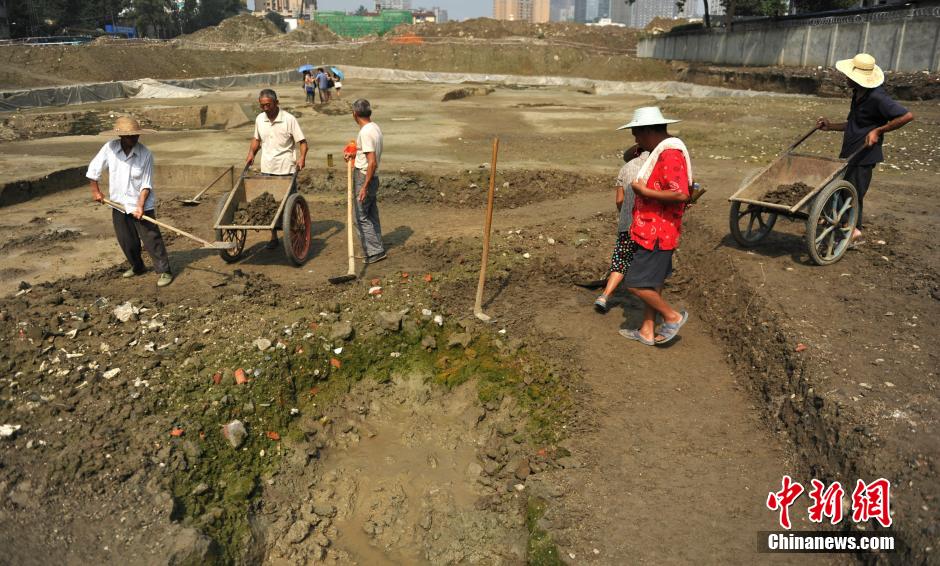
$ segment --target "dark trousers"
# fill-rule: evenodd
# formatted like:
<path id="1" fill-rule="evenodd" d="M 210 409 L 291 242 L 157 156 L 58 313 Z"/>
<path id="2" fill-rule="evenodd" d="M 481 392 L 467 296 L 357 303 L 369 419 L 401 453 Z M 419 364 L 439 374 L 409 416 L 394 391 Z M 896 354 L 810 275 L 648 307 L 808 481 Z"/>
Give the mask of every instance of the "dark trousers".
<path id="1" fill-rule="evenodd" d="M 860 230 L 863 225 L 862 218 L 864 197 L 868 190 L 871 182 L 874 165 L 863 165 L 859 166 L 851 166 L 846 169 L 844 179 L 852 184 L 856 188 L 858 196 L 858 219 L 856 227 Z"/>
<path id="2" fill-rule="evenodd" d="M 159 227 L 149 222 L 138 220 L 131 215 L 112 209 L 112 219 L 115 232 L 118 242 L 124 254 L 134 271 L 139 273 L 145 270 L 141 252 L 141 242 L 154 263 L 154 271 L 159 274 L 170 272 L 168 254 Z M 149 210 L 144 213 L 152 219 L 156 217 L 154 210 Z"/>

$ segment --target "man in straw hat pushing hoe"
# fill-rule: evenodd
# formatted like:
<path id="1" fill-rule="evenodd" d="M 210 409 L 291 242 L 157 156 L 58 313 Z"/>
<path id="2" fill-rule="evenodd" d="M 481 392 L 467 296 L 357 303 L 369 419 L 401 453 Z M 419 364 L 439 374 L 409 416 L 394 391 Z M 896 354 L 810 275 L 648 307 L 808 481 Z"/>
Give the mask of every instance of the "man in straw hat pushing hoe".
<path id="1" fill-rule="evenodd" d="M 118 117 L 113 130 L 105 131 L 101 135 L 114 135 L 119 137 L 103 145 L 89 165 L 86 176 L 89 180 L 94 200 L 101 202 L 105 199 L 98 184 L 103 170 L 107 168 L 109 175 L 109 198 L 125 207 L 126 213 L 112 208 L 112 220 L 118 242 L 131 267 L 122 274 L 125 279 L 142 274 L 145 270 L 141 254 L 141 241 L 150 255 L 154 265 L 154 271 L 159 274 L 157 287 L 167 286 L 173 281 L 166 248 L 159 227 L 140 218 L 144 215 L 155 218 L 155 199 L 152 186 L 153 156 L 149 149 L 138 142 L 139 135 L 154 131 L 141 129 L 137 120 L 129 117 Z"/>
<path id="2" fill-rule="evenodd" d="M 900 128 L 913 120 L 913 114 L 891 98 L 882 86 L 884 82 L 884 74 L 871 55 L 861 53 L 851 59 L 841 60 L 836 63 L 836 68 L 845 75 L 853 93 L 847 121 L 842 123 L 833 123 L 825 117 L 817 119 L 817 127 L 825 131 L 844 131 L 840 157 L 847 158 L 860 148 L 865 147 L 852 161 L 846 170 L 844 178 L 857 189 L 859 212 L 857 225 L 852 236 L 854 245 L 862 243 L 862 223 L 863 201 L 870 184 L 874 166 L 884 160 L 882 148 L 883 134 Z"/>

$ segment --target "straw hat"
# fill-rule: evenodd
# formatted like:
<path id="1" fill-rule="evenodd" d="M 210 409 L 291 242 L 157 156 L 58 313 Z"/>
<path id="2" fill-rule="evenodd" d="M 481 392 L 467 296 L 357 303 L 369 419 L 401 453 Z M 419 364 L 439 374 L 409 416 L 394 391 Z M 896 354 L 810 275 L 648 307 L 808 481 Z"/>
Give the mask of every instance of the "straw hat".
<path id="1" fill-rule="evenodd" d="M 619 130 L 628 129 L 636 127 L 645 126 L 676 123 L 680 121 L 675 119 L 667 119 L 663 117 L 661 110 L 657 107 L 642 107 L 636 109 L 630 122 L 617 128 Z"/>
<path id="2" fill-rule="evenodd" d="M 101 135 L 132 136 L 155 133 L 155 130 L 146 129 L 142 129 L 139 123 L 136 119 L 126 116 L 121 116 L 116 119 L 114 129 L 101 132 Z"/>
<path id="3" fill-rule="evenodd" d="M 876 65 L 874 57 L 865 53 L 861 53 L 850 59 L 836 61 L 836 69 L 861 86 L 867 88 L 874 88 L 880 86 L 884 81 L 884 74 L 881 68 Z"/>

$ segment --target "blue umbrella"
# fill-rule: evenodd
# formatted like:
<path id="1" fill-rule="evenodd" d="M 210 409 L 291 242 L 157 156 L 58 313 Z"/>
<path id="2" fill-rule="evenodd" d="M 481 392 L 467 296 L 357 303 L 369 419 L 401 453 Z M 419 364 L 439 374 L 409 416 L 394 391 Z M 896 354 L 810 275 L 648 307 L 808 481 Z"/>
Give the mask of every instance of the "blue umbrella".
<path id="1" fill-rule="evenodd" d="M 298 68 L 298 72 L 310 71 L 314 70 L 315 66 L 308 64 L 306 64 Z"/>
<path id="2" fill-rule="evenodd" d="M 344 74 L 336 67 L 330 67 L 331 70 L 341 81 L 344 80 Z"/>

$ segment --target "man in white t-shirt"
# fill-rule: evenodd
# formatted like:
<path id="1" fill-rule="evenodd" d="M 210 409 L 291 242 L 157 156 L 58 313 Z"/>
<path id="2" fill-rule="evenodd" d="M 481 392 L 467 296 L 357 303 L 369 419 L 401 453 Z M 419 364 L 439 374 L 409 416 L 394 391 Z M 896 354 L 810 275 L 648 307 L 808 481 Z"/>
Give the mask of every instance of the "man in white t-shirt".
<path id="1" fill-rule="evenodd" d="M 383 147 L 383 135 L 379 126 L 371 120 L 372 110 L 369 101 L 361 98 L 352 103 L 353 117 L 360 128 L 356 141 L 356 155 L 344 155 L 347 161 L 354 158 L 354 170 L 355 217 L 360 239 L 364 252 L 366 265 L 387 259 L 386 251 L 382 240 L 377 198 L 379 180 L 377 173 L 380 164 Z"/>
<path id="2" fill-rule="evenodd" d="M 291 176 L 295 167 L 298 172 L 304 168 L 308 145 L 296 117 L 280 109 L 276 92 L 270 89 L 263 89 L 259 95 L 259 105 L 262 111 L 256 118 L 254 132 L 246 161 L 247 166 L 252 164 L 259 149 L 262 149 L 261 170 L 262 175 L 281 176 Z M 272 239 L 266 246 L 271 249 L 277 246 L 276 230 L 272 230 Z M 294 152 L 299 146 L 299 158 Z"/>

